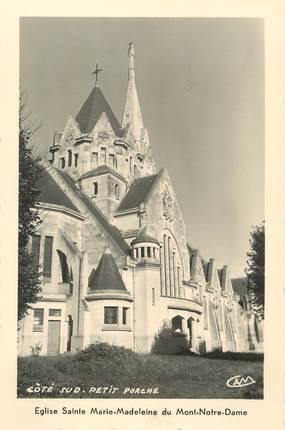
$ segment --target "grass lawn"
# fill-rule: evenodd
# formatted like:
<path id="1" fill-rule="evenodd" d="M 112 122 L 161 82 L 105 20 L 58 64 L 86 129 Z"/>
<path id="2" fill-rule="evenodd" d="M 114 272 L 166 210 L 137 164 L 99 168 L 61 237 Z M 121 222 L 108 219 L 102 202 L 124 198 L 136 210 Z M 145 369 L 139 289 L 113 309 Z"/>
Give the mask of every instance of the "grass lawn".
<path id="1" fill-rule="evenodd" d="M 73 355 L 67 354 L 55 357 L 20 357 L 18 361 L 18 397 L 27 398 L 51 397 L 56 398 L 204 398 L 208 399 L 219 398 L 263 398 L 263 360 L 261 355 L 247 354 L 208 354 L 207 356 L 138 354 L 124 348 L 102 344 L 98 344 L 93 351 L 81 352 Z M 229 388 L 226 384 L 227 379 L 237 375 L 251 376 L 257 383 L 239 388 Z M 157 388 L 158 393 L 149 394 L 124 392 L 126 387 L 139 388 Z M 111 386 L 119 389 L 112 393 Z M 49 393 L 45 387 L 50 387 Z M 108 387 L 104 392 L 103 387 Z"/>

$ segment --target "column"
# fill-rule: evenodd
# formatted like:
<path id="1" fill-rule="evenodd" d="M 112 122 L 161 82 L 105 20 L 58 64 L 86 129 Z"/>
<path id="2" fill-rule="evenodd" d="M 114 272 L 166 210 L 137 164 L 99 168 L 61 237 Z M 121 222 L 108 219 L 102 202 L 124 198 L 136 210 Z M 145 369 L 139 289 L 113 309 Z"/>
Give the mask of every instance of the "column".
<path id="1" fill-rule="evenodd" d="M 164 262 L 165 280 L 165 293 L 167 296 L 170 295 L 169 290 L 169 269 L 168 251 L 168 242 L 167 237 L 168 236 L 164 235 Z"/>
<path id="2" fill-rule="evenodd" d="M 187 325 L 187 320 L 184 318 L 181 320 L 182 332 L 186 334 L 189 339 L 189 333 Z"/>
<path id="3" fill-rule="evenodd" d="M 198 339 L 197 338 L 198 335 L 197 330 L 197 324 L 196 320 L 192 319 L 191 326 L 192 344 L 192 350 L 193 352 L 197 352 Z"/>
<path id="4" fill-rule="evenodd" d="M 173 282 L 172 265 L 172 255 L 171 248 L 171 239 L 172 238 L 168 237 L 168 261 L 169 279 L 169 295 L 172 296 L 174 295 L 173 290 Z"/>
<path id="5" fill-rule="evenodd" d="M 165 295 L 165 267 L 164 254 L 164 250 L 162 246 L 162 244 L 159 249 L 160 255 L 160 268 L 161 286 L 161 295 Z"/>
<path id="6" fill-rule="evenodd" d="M 176 264 L 176 258 L 175 253 L 174 251 L 172 255 L 173 275 L 173 282 L 174 296 L 177 297 L 178 297 L 177 285 L 177 281 Z"/>

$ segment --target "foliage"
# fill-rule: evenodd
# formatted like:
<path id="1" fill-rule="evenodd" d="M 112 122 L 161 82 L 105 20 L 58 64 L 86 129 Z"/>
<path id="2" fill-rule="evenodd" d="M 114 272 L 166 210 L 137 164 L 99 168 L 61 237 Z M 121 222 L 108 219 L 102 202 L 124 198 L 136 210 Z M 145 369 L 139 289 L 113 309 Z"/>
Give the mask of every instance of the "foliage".
<path id="1" fill-rule="evenodd" d="M 27 314 L 28 310 L 32 308 L 30 305 L 38 301 L 41 288 L 40 274 L 34 265 L 32 253 L 29 253 L 26 247 L 19 247 L 18 254 L 18 322 Z"/>
<path id="2" fill-rule="evenodd" d="M 151 352 L 157 354 L 181 354 L 190 349 L 189 348 L 187 340 L 183 333 L 173 333 L 173 329 L 166 324 L 164 324 L 159 331 L 155 336 L 154 343 L 153 343 Z"/>
<path id="3" fill-rule="evenodd" d="M 30 139 L 35 130 L 31 130 L 31 125 L 27 119 L 29 117 L 25 114 L 23 102 L 20 99 L 19 130 L 19 200 L 18 245 L 19 249 L 18 258 L 18 322 L 26 315 L 32 304 L 38 301 L 38 295 L 40 291 L 40 274 L 37 267 L 33 263 L 32 255 L 28 252 L 28 244 L 31 237 L 35 233 L 40 221 L 38 212 L 36 209 L 40 192 L 38 185 L 42 169 L 40 165 L 40 161 L 39 157 L 35 156 L 30 145 Z"/>
<path id="4" fill-rule="evenodd" d="M 93 360 L 100 360 L 111 359 L 124 362 L 124 361 L 136 359 L 137 356 L 135 352 L 123 346 L 118 346 L 109 344 L 105 342 L 100 343 L 99 342 L 88 345 L 89 346 L 75 354 L 75 360 L 83 362 Z"/>
<path id="5" fill-rule="evenodd" d="M 36 357 L 19 357 L 18 362 L 18 396 L 24 398 L 28 397 L 75 398 L 207 398 L 262 398 L 263 372 L 263 362 L 240 356 L 237 360 L 229 359 L 228 354 L 222 355 L 217 359 L 194 355 L 175 355 L 139 354 L 114 345 L 95 344 L 85 350 L 84 360 L 79 359 L 79 354 L 67 354 L 51 357 L 40 356 Z M 226 382 L 231 376 L 239 374 L 253 376 L 257 384 L 247 387 L 242 387 L 238 389 L 231 389 L 226 386 Z M 159 394 L 150 394 L 124 393 L 125 387 L 135 387 L 146 388 L 157 387 Z M 99 393 L 95 391 L 90 392 L 90 387 L 111 387 L 111 386 L 120 388 L 114 393 Z M 32 386 L 45 386 L 52 387 L 52 392 L 30 392 L 26 390 Z M 72 390 L 68 393 L 63 387 Z"/>
<path id="6" fill-rule="evenodd" d="M 253 310 L 255 310 L 259 317 L 264 318 L 264 303 L 265 265 L 265 227 L 264 222 L 260 225 L 255 227 L 251 233 L 250 242 L 250 251 L 251 252 L 247 253 L 248 258 L 246 272 L 248 280 L 248 284 L 251 300 L 253 306 Z"/>
<path id="7" fill-rule="evenodd" d="M 35 207 L 38 202 L 40 191 L 38 186 L 42 169 L 40 165 L 40 160 L 39 156 L 35 156 L 30 145 L 30 140 L 33 133 L 25 119 L 25 115 L 23 112 L 24 106 L 20 107 L 19 136 L 19 232 L 19 247 L 25 247 L 28 243 L 29 239 L 36 231 L 40 219 L 38 212 Z"/>
<path id="8" fill-rule="evenodd" d="M 31 346 L 30 345 L 31 355 L 34 356 L 39 356 L 41 351 L 43 347 L 43 345 L 39 342 L 35 344 Z"/>

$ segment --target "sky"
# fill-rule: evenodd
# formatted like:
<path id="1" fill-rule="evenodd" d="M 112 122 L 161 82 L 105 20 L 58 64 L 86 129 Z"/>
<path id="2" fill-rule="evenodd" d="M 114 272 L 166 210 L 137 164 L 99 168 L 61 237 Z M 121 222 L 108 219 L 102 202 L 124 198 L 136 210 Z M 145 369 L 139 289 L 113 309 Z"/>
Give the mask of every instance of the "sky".
<path id="1" fill-rule="evenodd" d="M 103 70 L 99 75 L 99 85 L 117 118 L 121 120 L 127 85 L 128 45 L 132 40 L 135 47 L 136 81 L 144 123 L 149 133 L 152 152 L 158 168 L 165 167 L 170 175 L 188 232 L 188 238 L 192 246 L 199 249 L 204 258 L 215 258 L 219 267 L 228 263 L 232 277 L 244 276 L 251 227 L 261 223 L 264 218 L 264 25 L 262 19 L 251 18 L 22 18 L 20 30 L 20 86 L 27 96 L 27 104 L 35 121 L 42 125 L 33 138 L 33 144 L 41 153 L 46 153 L 52 142 L 54 130 L 63 131 L 69 115 L 76 115 L 93 87 L 95 78 L 91 74 L 97 61 Z"/>

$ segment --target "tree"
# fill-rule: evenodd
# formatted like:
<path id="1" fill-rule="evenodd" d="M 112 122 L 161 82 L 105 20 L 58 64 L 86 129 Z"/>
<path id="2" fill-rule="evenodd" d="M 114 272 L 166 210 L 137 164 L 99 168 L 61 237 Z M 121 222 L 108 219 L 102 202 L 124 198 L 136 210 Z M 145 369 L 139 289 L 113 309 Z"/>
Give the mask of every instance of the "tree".
<path id="1" fill-rule="evenodd" d="M 32 127 L 32 123 L 29 120 L 29 115 L 25 114 L 25 104 L 21 97 L 20 102 L 19 125 L 19 214 L 18 237 L 18 319 L 19 322 L 28 312 L 32 304 L 38 301 L 41 288 L 41 275 L 38 269 L 34 264 L 33 257 L 28 248 L 29 241 L 36 231 L 40 221 L 38 210 L 36 208 L 40 192 L 39 185 L 39 181 L 42 169 L 40 163 L 40 158 L 34 155 L 33 151 L 30 145 L 30 138 L 35 131 Z"/>
<path id="2" fill-rule="evenodd" d="M 251 252 L 247 253 L 248 258 L 246 272 L 248 280 L 248 284 L 252 307 L 255 310 L 259 317 L 264 318 L 265 295 L 264 291 L 265 277 L 265 227 L 264 222 L 260 225 L 254 227 L 251 233 L 250 242 L 250 251 Z"/>

